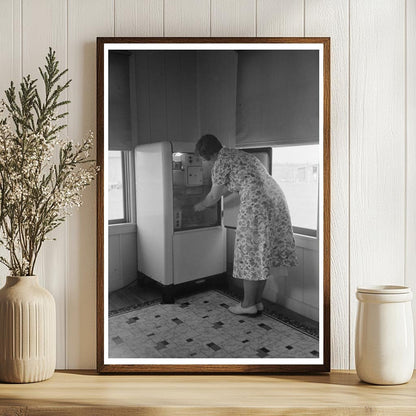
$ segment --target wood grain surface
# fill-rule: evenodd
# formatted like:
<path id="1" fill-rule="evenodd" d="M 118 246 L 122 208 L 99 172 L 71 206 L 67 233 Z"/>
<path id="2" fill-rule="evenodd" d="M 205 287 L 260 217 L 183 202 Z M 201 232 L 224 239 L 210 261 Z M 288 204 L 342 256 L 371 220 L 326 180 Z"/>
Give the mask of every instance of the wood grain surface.
<path id="1" fill-rule="evenodd" d="M 376 0 L 366 1 L 353 0 L 350 4 L 350 20 L 358 23 L 351 28 L 350 43 L 350 194 L 354 196 L 350 201 L 350 368 L 354 368 L 355 361 L 354 354 L 355 326 L 358 301 L 355 295 L 357 287 L 382 284 L 403 285 L 405 276 L 405 242 L 406 238 L 405 209 L 406 204 L 405 175 L 405 49 L 397 46 L 404 38 L 405 1 L 401 1 L 380 3 Z M 377 22 L 389 15 L 382 26 Z M 377 105 L 367 105 L 370 101 Z"/>
<path id="2" fill-rule="evenodd" d="M 253 415 L 361 415 L 366 414 L 389 415 L 414 415 L 416 412 L 415 377 L 407 384 L 395 386 L 378 386 L 361 383 L 354 372 L 334 372 L 328 375 L 238 376 L 101 376 L 91 372 L 58 372 L 49 380 L 40 383 L 16 385 L 0 384 L 0 415 L 68 415 L 72 414 L 129 415 Z"/>

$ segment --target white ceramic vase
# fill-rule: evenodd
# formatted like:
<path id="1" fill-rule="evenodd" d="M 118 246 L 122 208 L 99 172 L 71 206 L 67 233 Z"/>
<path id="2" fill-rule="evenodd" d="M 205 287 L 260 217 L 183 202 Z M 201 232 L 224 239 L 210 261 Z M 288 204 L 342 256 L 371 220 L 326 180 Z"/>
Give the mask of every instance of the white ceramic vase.
<path id="1" fill-rule="evenodd" d="M 54 298 L 48 291 L 40 286 L 36 276 L 24 276 L 20 277 L 8 276 L 5 285 L 0 291 L 0 381 L 12 383 L 25 383 L 36 382 L 48 379 L 53 375 L 56 364 L 56 314 Z"/>
<path id="2" fill-rule="evenodd" d="M 368 383 L 384 385 L 402 384 L 408 382 L 412 376 L 414 365 L 414 338 L 413 321 L 411 305 L 412 295 L 410 288 L 402 286 L 374 286 L 367 288 L 358 288 L 356 295 L 359 301 L 356 328 L 355 351 L 355 361 L 357 374 L 361 380 Z"/>

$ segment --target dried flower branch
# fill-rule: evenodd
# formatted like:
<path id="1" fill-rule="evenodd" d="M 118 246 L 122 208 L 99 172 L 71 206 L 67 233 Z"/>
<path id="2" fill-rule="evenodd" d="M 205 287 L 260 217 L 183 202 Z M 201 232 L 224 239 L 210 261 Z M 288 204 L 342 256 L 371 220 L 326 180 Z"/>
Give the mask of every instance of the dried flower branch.
<path id="1" fill-rule="evenodd" d="M 78 145 L 59 138 L 59 131 L 67 126 L 56 122 L 66 116 L 68 112 L 60 112 L 60 108 L 70 102 L 66 100 L 60 101 L 61 94 L 68 88 L 70 80 L 62 85 L 58 84 L 67 70 L 60 72 L 54 51 L 50 48 L 44 69 L 39 68 L 44 85 L 45 93 L 43 99 L 39 95 L 36 79 L 32 80 L 29 75 L 23 78 L 18 93 L 12 81 L 6 93 L 7 102 L 0 102 L 0 242 L 9 252 L 11 258 L 0 257 L 0 262 L 7 266 L 13 276 L 33 275 L 35 265 L 40 249 L 48 234 L 62 223 L 70 213 L 72 207 L 80 207 L 82 191 L 95 179 L 97 168 L 94 160 L 90 159 L 90 151 L 93 145 L 93 137 L 92 133 Z"/>

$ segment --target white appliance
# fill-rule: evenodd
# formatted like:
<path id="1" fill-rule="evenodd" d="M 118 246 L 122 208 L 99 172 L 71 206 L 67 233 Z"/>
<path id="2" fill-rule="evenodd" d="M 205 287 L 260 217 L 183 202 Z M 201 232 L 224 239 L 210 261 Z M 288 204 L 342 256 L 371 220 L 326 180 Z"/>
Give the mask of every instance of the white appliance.
<path id="1" fill-rule="evenodd" d="M 158 282 L 165 288 L 215 275 L 226 273 L 226 256 L 225 235 L 221 217 L 221 202 L 201 212 L 195 212 L 193 206 L 204 198 L 211 188 L 211 179 L 210 165 L 194 154 L 194 144 L 185 142 L 171 142 L 167 141 L 137 146 L 135 150 L 135 163 L 138 251 L 138 271 Z"/>

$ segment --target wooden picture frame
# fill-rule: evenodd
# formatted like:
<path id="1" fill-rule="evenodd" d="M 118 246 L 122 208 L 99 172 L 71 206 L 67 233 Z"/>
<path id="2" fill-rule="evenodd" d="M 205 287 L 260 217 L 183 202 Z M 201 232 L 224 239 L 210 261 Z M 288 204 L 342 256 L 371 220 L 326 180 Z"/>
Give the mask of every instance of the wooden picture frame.
<path id="1" fill-rule="evenodd" d="M 97 368 L 99 373 L 162 373 L 166 374 L 189 373 L 220 373 L 225 374 L 330 372 L 330 38 L 97 38 L 97 162 L 100 167 L 97 184 Z M 175 140 L 175 135 L 182 134 L 186 141 L 196 142 L 202 134 L 213 133 L 206 128 L 210 126 L 215 130 L 221 122 L 236 131 L 237 142 L 229 147 L 265 147 L 276 139 L 280 148 L 294 137 L 295 145 L 313 143 L 319 156 L 318 166 L 313 170 L 317 188 L 316 196 L 318 205 L 315 235 L 304 237 L 318 248 L 312 260 L 316 271 L 313 284 L 310 276 L 289 281 L 289 277 L 282 280 L 294 297 L 285 307 L 293 307 L 294 315 L 307 317 L 313 311 L 318 318 L 317 328 L 315 355 L 295 356 L 290 351 L 293 347 L 282 344 L 281 355 L 268 346 L 258 349 L 258 356 L 242 357 L 225 352 L 217 358 L 208 354 L 169 357 L 161 354 L 169 342 L 154 340 L 157 356 L 136 351 L 145 351 L 144 344 L 155 333 L 146 333 L 151 318 L 141 319 L 157 302 L 143 309 L 131 307 L 114 315 L 118 320 L 109 317 L 110 272 L 128 266 L 119 259 L 116 267 L 109 257 L 111 230 L 108 202 L 109 184 L 109 146 L 113 149 L 112 139 L 121 141 L 114 147 L 118 149 L 135 148 L 149 137 L 149 142 Z M 221 100 L 219 106 L 238 120 L 225 116 L 218 121 L 218 113 L 202 113 L 217 106 L 217 98 L 224 90 L 231 95 L 223 81 L 228 67 L 218 57 L 225 51 L 224 56 L 237 54 L 239 65 L 248 62 L 243 70 L 236 66 L 232 71 L 239 92 L 232 109 Z M 268 137 L 263 131 L 259 136 L 267 138 L 253 143 L 251 128 L 264 110 L 271 119 L 277 118 L 271 107 L 284 112 L 286 107 L 293 109 L 278 122 L 283 138 Z M 263 62 L 283 62 L 288 80 L 279 84 L 289 95 L 278 97 L 270 85 L 264 86 L 256 71 L 265 66 L 268 70 L 268 77 L 274 78 L 275 68 Z M 272 106 L 264 107 L 262 102 L 243 101 L 255 95 L 257 85 L 270 93 Z M 304 67 L 303 58 L 294 58 L 314 53 L 313 70 L 317 74 L 308 85 L 309 72 Z M 131 227 L 133 236 L 136 228 L 134 212 L 129 216 L 124 207 L 124 229 Z M 175 61 L 176 55 L 185 51 L 192 55 L 192 68 L 188 70 L 188 59 Z M 279 320 L 272 311 L 269 318 L 289 327 L 291 318 Z M 127 153 L 121 166 L 134 165 L 134 161 Z M 110 67 L 110 59 L 115 53 L 119 53 L 118 65 Z M 286 56 L 282 58 L 260 61 L 260 51 L 263 56 Z M 120 358 L 121 346 L 129 342 L 128 353 Z M 135 204 L 125 195 L 129 193 L 123 188 L 124 204 Z M 151 107 L 156 100 L 161 102 L 153 115 Z M 134 184 L 129 183 L 130 199 L 135 191 Z M 190 80 L 199 88 L 196 92 L 189 86 Z M 297 283 L 302 287 L 297 295 L 293 295 Z M 124 89 L 126 94 L 122 99 L 116 94 Z M 202 74 L 209 56 L 209 70 Z M 297 337 L 302 332 L 299 326 L 294 328 Z M 140 71 L 146 71 L 148 78 L 141 78 Z M 150 63 L 144 59 L 159 60 L 159 64 Z M 246 105 L 247 111 L 242 118 L 241 108 Z M 129 75 L 123 75 L 123 61 Z M 220 327 L 226 325 L 226 317 L 224 322 L 216 322 Z M 186 308 L 190 302 L 176 304 Z M 172 285 L 176 293 L 180 285 Z M 157 90 L 160 98 L 151 94 Z M 189 93 L 194 98 L 182 98 Z M 234 232 L 231 227 L 223 232 Z M 262 328 L 272 328 L 264 323 Z M 241 92 L 245 84 L 247 92 Z M 272 121 L 272 132 L 276 128 Z M 308 296 L 315 301 L 305 300 Z M 171 57 L 174 63 L 169 67 Z"/>

